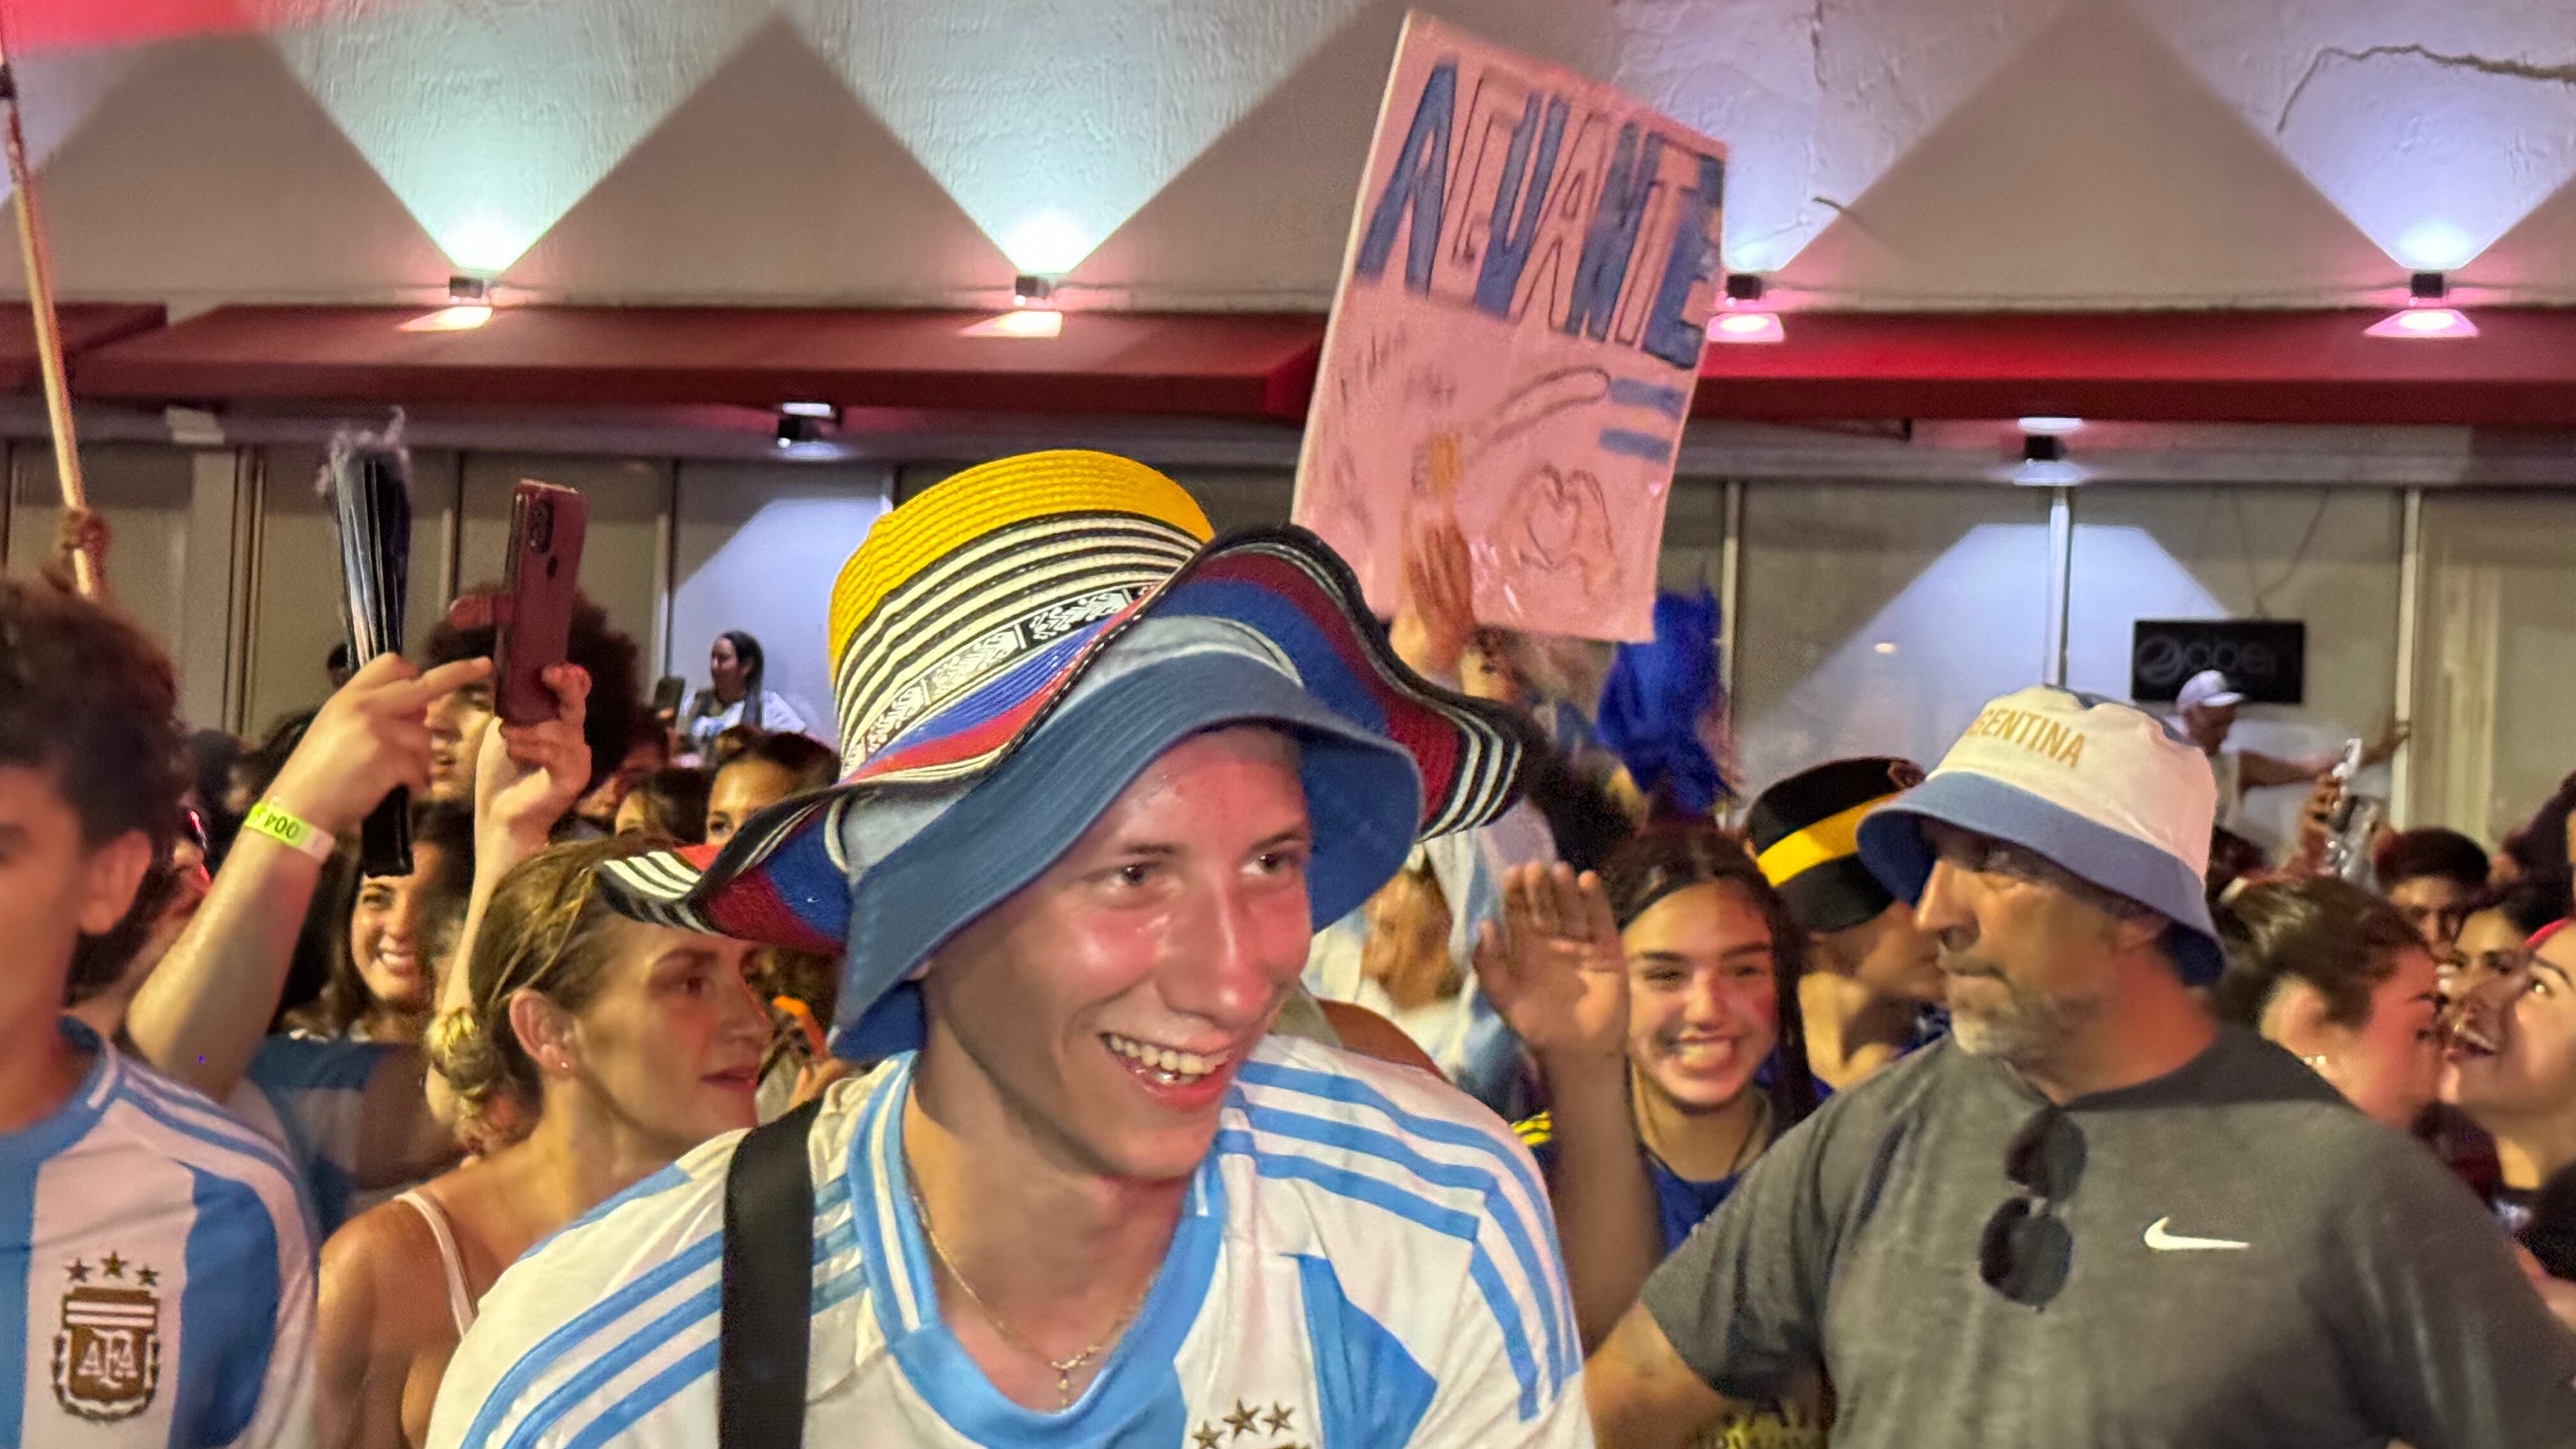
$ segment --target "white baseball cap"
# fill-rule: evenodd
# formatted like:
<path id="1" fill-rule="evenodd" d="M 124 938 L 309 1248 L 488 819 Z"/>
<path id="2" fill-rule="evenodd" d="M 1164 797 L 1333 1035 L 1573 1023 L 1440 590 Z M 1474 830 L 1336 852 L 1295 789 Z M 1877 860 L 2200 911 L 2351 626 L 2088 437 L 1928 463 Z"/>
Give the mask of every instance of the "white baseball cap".
<path id="1" fill-rule="evenodd" d="M 1858 831 L 1861 859 L 1893 895 L 1918 903 L 1935 862 L 1921 825 L 1937 821 L 2030 850 L 2085 881 L 2145 906 L 2174 923 L 2166 943 L 2186 984 L 2205 985 L 2217 980 L 2225 964 L 2206 902 L 2204 883 L 2217 798 L 2213 773 L 2203 752 L 2177 736 L 2168 723 L 2128 704 L 2050 687 L 2032 687 L 1991 701 L 1925 782 L 1866 816 Z"/>
<path id="2" fill-rule="evenodd" d="M 2222 708 L 2242 704 L 2246 696 L 2236 690 L 2223 672 L 2213 669 L 2195 674 L 2181 686 L 2176 698 L 2177 711 L 2200 707 Z"/>

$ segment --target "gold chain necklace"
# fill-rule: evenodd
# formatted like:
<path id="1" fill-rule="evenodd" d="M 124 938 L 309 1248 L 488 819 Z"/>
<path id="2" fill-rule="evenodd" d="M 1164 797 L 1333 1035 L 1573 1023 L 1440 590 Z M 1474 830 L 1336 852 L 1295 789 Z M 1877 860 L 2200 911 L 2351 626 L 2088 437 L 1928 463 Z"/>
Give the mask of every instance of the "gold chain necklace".
<path id="1" fill-rule="evenodd" d="M 1006 1343 L 1023 1354 L 1044 1364 L 1057 1375 L 1061 1407 L 1070 1407 L 1075 1398 L 1072 1375 L 1099 1357 L 1117 1338 L 1140 1311 L 1151 1290 L 1151 1279 L 1132 1305 L 1114 1323 L 1103 1338 L 1075 1354 L 1061 1359 L 1049 1356 L 1016 1333 L 966 1279 L 934 1233 L 922 1194 L 907 1165 L 906 1186 L 925 1240 L 940 1264 Z"/>

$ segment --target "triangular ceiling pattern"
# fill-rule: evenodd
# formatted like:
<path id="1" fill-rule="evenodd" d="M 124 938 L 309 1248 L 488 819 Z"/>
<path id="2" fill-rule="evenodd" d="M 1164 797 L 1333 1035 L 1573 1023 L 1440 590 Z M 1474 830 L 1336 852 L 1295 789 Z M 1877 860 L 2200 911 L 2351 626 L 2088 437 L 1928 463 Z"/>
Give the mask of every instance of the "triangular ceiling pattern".
<path id="1" fill-rule="evenodd" d="M 2474 5 L 2358 5 L 2339 0 L 2286 0 L 2260 5 L 2238 0 L 2156 0 L 2141 12 L 2253 126 L 2291 157 L 2316 186 L 2402 265 L 2454 269 L 2475 256 L 2576 175 L 2576 25 L 2564 0 L 2498 0 Z"/>
<path id="2" fill-rule="evenodd" d="M 446 265 L 377 172 L 305 92 L 264 39 L 235 37 L 166 44 L 135 53 L 129 78 L 61 148 L 40 176 L 40 192 L 61 288 L 66 296 L 163 299 L 186 305 L 242 300 L 384 300 L 390 295 L 432 296 Z M 8 290 L 18 291 L 14 233 L 0 229 Z"/>
<path id="3" fill-rule="evenodd" d="M 1206 0 L 1105 0 L 1045 4 L 1022 0 L 943 0 L 936 4 L 853 4 L 846 0 L 789 0 L 789 8 L 829 61 L 1018 267 L 1047 272 L 1068 272 L 1359 8 L 1361 0 L 1260 0 L 1256 3 L 1210 3 Z"/>
<path id="4" fill-rule="evenodd" d="M 1613 78 L 1624 90 L 1728 144 L 1730 153 L 1724 250 L 1730 268 L 1768 272 L 1786 263 L 1832 219 L 1833 211 L 1872 185 L 2062 10 L 2066 0 L 1994 0 L 1972 5 L 1927 5 L 1918 0 L 1817 0 L 1790 6 L 1771 0 L 1648 0 L 1613 5 L 1621 58 Z"/>
<path id="5" fill-rule="evenodd" d="M 774 12 L 769 0 L 423 0 L 281 32 L 272 43 L 457 267 L 493 273 L 508 267 Z"/>
<path id="6" fill-rule="evenodd" d="M 782 16 L 755 33 L 726 65 L 651 133 L 511 270 L 511 283 L 559 296 L 596 296 L 605 277 L 621 292 L 663 300 L 766 302 L 783 294 L 809 300 L 910 304 L 953 302 L 972 290 L 1007 291 L 1009 266 L 948 195 Z"/>
<path id="7" fill-rule="evenodd" d="M 1334 290 L 1372 130 L 1406 10 L 1405 0 L 1375 0 L 1159 191 L 1080 267 L 1082 284 L 1177 298 L 1182 304 L 1227 307 L 1315 307 L 1328 302 Z M 1595 6 L 1558 0 L 1446 0 L 1442 17 L 1502 45 L 1594 74 L 1606 73 L 1613 57 Z"/>
<path id="8" fill-rule="evenodd" d="M 2034 41 L 1862 196 L 1782 274 L 1781 283 L 1849 305 L 1965 304 L 2006 297 L 2025 305 L 2127 306 L 2297 303 L 2327 288 L 2360 289 L 2387 282 L 2385 258 L 2125 7 L 2112 0 L 2084 0 Z"/>
<path id="9" fill-rule="evenodd" d="M 2532 210 L 2466 270 L 2481 292 L 2493 288 L 2493 294 L 2510 300 L 2559 305 L 2576 302 L 2576 273 L 2571 273 L 2569 258 L 2576 257 L 2576 181 L 2572 181 Z M 2469 300 L 2477 300 L 2479 292 L 2471 292 Z"/>
<path id="10" fill-rule="evenodd" d="M 144 53 L 131 48 L 74 49 L 12 59 L 11 68 L 20 86 L 22 127 L 30 161 L 41 168 L 141 63 Z M 6 196 L 14 187 L 4 168 L 0 170 L 0 196 Z"/>

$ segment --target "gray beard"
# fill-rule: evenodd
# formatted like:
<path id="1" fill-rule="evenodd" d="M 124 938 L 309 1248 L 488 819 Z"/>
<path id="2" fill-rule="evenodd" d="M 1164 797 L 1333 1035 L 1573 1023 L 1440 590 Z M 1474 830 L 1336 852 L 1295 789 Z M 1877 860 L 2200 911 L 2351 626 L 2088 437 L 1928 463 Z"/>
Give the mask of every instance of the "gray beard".
<path id="1" fill-rule="evenodd" d="M 2058 1059 L 2066 1046 L 2099 1019 L 2104 1004 L 2091 997 L 2055 997 L 2029 992 L 2001 978 L 1985 978 L 2001 988 L 2005 997 L 1998 1006 L 1987 992 L 1974 1008 L 1964 1005 L 1956 993 L 1947 993 L 1952 1017 L 1952 1038 L 1969 1055 L 1994 1057 L 2020 1070 L 2043 1069 Z"/>

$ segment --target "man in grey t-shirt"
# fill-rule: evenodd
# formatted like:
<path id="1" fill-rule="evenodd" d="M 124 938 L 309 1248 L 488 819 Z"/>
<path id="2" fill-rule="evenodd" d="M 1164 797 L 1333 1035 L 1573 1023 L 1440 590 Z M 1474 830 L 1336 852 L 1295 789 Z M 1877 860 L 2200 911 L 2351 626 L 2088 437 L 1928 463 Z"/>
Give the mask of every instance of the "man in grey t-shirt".
<path id="1" fill-rule="evenodd" d="M 1605 1445 L 1679 1444 L 1732 1399 L 1758 1401 L 1821 1363 L 1836 1390 L 1835 1445 L 1867 1449 L 2255 1449 L 2373 1449 L 2396 1438 L 2421 1449 L 2576 1449 L 2576 1342 L 2547 1315 L 2478 1205 L 2423 1149 L 2369 1121 L 2288 1054 L 2210 1019 L 2186 988 L 2215 979 L 2220 959 L 2200 890 L 2214 789 L 2195 752 L 2136 709 L 2037 688 L 1992 703 L 1926 783 L 1863 822 L 1863 859 L 1941 938 L 1955 1035 L 1836 1099 L 1764 1154 L 1736 1193 L 1663 1267 L 1587 1368 L 1589 1401 Z"/>

